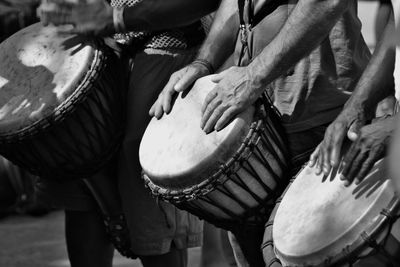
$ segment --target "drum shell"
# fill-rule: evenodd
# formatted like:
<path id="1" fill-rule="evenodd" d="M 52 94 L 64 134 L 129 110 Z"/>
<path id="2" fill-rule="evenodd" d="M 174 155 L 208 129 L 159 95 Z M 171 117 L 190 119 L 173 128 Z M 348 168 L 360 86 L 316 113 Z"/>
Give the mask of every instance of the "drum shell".
<path id="1" fill-rule="evenodd" d="M 52 114 L 42 119 L 33 125 L 9 134 L 0 136 L 0 154 L 33 174 L 50 179 L 65 180 L 88 177 L 99 171 L 104 164 L 113 156 L 121 142 L 124 127 L 126 82 L 122 62 L 112 50 L 99 40 L 93 42 L 97 54 L 90 70 L 85 76 L 84 80 L 71 96 Z"/>
<path id="2" fill-rule="evenodd" d="M 184 190 L 180 193 L 166 193 L 166 189 L 153 184 L 150 178 L 145 175 L 146 182 L 154 194 L 182 209 L 187 211 L 221 228 L 235 232 L 242 224 L 263 226 L 272 210 L 275 201 L 287 185 L 290 169 L 287 158 L 287 152 L 284 132 L 279 123 L 279 118 L 274 110 L 268 109 L 267 116 L 261 112 L 256 113 L 255 120 L 251 128 L 254 132 L 247 135 L 240 149 L 225 165 L 232 165 L 227 169 L 221 168 L 215 176 L 208 179 L 210 184 L 206 185 L 202 184 L 196 189 Z"/>
<path id="3" fill-rule="evenodd" d="M 343 251 L 336 255 L 328 256 L 323 260 L 318 263 L 311 264 L 310 262 L 302 264 L 298 263 L 293 263 L 292 260 L 280 254 L 275 246 L 273 236 L 273 229 L 275 216 L 285 195 L 290 188 L 295 179 L 294 177 L 282 195 L 276 202 L 275 208 L 271 214 L 269 221 L 265 225 L 265 229 L 262 247 L 263 255 L 266 266 L 275 267 L 288 266 L 293 267 L 312 266 L 316 267 L 341 266 L 350 266 L 359 267 L 372 266 L 376 267 L 397 266 L 392 264 L 394 260 L 398 265 L 400 262 L 400 241 L 395 233 L 399 231 L 400 221 L 395 222 L 400 214 L 400 203 L 397 197 L 393 197 L 386 207 L 382 207 L 382 214 L 377 214 L 373 222 L 360 235 L 358 239 L 351 244 L 343 245 Z M 377 251 L 371 246 L 373 242 L 379 244 L 380 248 L 386 252 L 389 258 L 382 257 L 382 255 L 376 256 Z M 366 241 L 366 237 L 371 240 L 371 245 Z M 389 214 L 385 215 L 386 211 Z"/>

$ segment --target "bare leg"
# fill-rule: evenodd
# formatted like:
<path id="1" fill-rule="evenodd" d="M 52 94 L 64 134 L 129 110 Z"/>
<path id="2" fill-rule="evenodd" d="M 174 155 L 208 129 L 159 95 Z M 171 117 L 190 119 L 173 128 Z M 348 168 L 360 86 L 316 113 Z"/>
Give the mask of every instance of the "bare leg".
<path id="1" fill-rule="evenodd" d="M 201 254 L 201 258 L 200 267 L 222 267 L 229 266 L 224 256 L 224 252 L 222 244 L 221 234 L 221 230 L 208 223 L 204 223 L 204 240 Z"/>
<path id="2" fill-rule="evenodd" d="M 264 267 L 265 265 L 262 254 L 261 250 L 262 240 L 263 242 L 264 226 L 243 226 L 241 230 L 232 234 L 234 235 L 229 237 L 237 260 L 238 266 L 243 267 Z"/>
<path id="3" fill-rule="evenodd" d="M 234 267 L 238 267 L 237 266 L 235 259 L 233 250 L 229 240 L 228 233 L 227 231 L 221 229 L 220 232 L 222 248 L 223 249 L 225 258 L 228 264 L 228 266 Z"/>
<path id="4" fill-rule="evenodd" d="M 112 262 L 114 250 L 113 246 L 108 240 L 100 214 L 94 211 L 83 212 L 79 211 L 65 211 L 65 224 L 67 248 L 69 258 L 71 263 L 71 267 L 112 267 Z"/>
<path id="5" fill-rule="evenodd" d="M 144 267 L 165 267 L 169 266 L 174 267 L 185 267 L 187 266 L 188 258 L 188 254 L 187 249 L 172 249 L 169 253 L 161 255 L 145 256 L 139 256 L 140 259 Z"/>

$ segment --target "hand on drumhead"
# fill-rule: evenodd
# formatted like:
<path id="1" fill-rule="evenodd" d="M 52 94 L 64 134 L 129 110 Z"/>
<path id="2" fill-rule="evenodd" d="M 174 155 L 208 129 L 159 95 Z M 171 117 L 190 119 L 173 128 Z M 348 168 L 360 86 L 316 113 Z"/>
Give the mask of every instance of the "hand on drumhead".
<path id="1" fill-rule="evenodd" d="M 387 146 L 394 132 L 396 122 L 394 117 L 387 117 L 389 118 L 382 119 L 375 122 L 362 128 L 358 137 L 353 143 L 345 155 L 341 165 L 341 179 L 346 181 L 347 186 L 354 181 L 356 185 L 359 184 L 372 168 L 376 161 L 384 157 Z"/>
<path id="2" fill-rule="evenodd" d="M 192 63 L 180 70 L 172 74 L 168 82 L 165 86 L 155 102 L 152 106 L 148 114 L 155 117 L 159 120 L 164 114 L 169 114 L 172 108 L 173 97 L 176 93 L 185 91 L 198 79 L 205 76 L 210 74 L 209 70 L 205 66 L 200 64 Z"/>
<path id="3" fill-rule="evenodd" d="M 324 175 L 328 175 L 332 168 L 338 167 L 340 161 L 342 145 L 346 138 L 346 134 L 349 139 L 353 142 L 357 138 L 359 130 L 365 123 L 366 120 L 364 116 L 365 113 L 357 109 L 347 108 L 338 116 L 334 122 L 330 124 L 325 133 L 324 139 L 315 150 L 310 157 L 309 166 L 311 167 L 315 166 L 317 171 L 317 175 L 324 173 Z"/>
<path id="4" fill-rule="evenodd" d="M 232 67 L 216 75 L 213 79 L 213 82 L 217 83 L 216 87 L 207 95 L 202 108 L 201 128 L 207 133 L 209 133 L 215 130 L 220 131 L 237 115 L 253 104 L 259 97 L 264 90 L 260 90 L 261 86 L 255 86 L 254 81 L 246 67 Z"/>
<path id="5" fill-rule="evenodd" d="M 44 25 L 52 24 L 59 27 L 59 32 L 67 34 L 76 34 L 100 36 L 106 36 L 115 33 L 113 21 L 113 10 L 111 6 L 104 1 L 100 0 L 92 1 L 83 3 L 81 2 L 76 3 L 63 0 L 46 0 L 39 6 L 37 13 Z"/>

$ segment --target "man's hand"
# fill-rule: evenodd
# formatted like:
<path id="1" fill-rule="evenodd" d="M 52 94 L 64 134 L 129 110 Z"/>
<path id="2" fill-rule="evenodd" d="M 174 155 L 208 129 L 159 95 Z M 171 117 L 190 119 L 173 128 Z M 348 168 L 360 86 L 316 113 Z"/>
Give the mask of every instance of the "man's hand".
<path id="1" fill-rule="evenodd" d="M 44 25 L 52 24 L 56 26 L 63 26 L 59 28 L 59 33 L 76 34 L 100 36 L 107 36 L 115 32 L 113 22 L 113 10 L 111 6 L 104 1 L 100 0 L 84 2 L 70 2 L 63 0 L 47 0 L 42 3 L 38 9 L 38 15 Z"/>
<path id="2" fill-rule="evenodd" d="M 177 93 L 182 92 L 190 88 L 191 85 L 198 79 L 210 74 L 209 70 L 204 65 L 200 64 L 194 62 L 172 74 L 168 82 L 163 89 L 155 103 L 152 106 L 148 114 L 155 117 L 159 120 L 164 114 L 169 114 L 172 108 L 172 104 L 173 96 Z"/>
<path id="3" fill-rule="evenodd" d="M 215 130 L 219 131 L 224 128 L 231 120 L 235 116 L 246 109 L 255 102 L 261 93 L 259 86 L 255 86 L 255 81 L 251 77 L 248 68 L 244 67 L 232 67 L 217 75 L 211 80 L 217 84 L 216 86 L 206 97 L 202 109 L 203 115 L 201 121 L 201 127 L 207 134 Z"/>
<path id="4" fill-rule="evenodd" d="M 366 124 L 365 112 L 358 108 L 353 107 L 349 108 L 345 108 L 332 124 L 330 124 L 325 133 L 324 139 L 315 150 L 310 157 L 309 166 L 316 166 L 318 176 L 321 173 L 328 175 L 332 168 L 336 168 L 339 164 L 341 155 L 341 149 L 346 136 L 352 141 L 356 140 L 359 134 L 360 128 Z"/>
<path id="5" fill-rule="evenodd" d="M 386 150 L 395 128 L 396 122 L 393 116 L 387 118 L 381 119 L 369 125 L 363 127 L 360 132 L 359 136 L 355 142 L 351 146 L 344 157 L 342 164 L 342 180 L 346 180 L 347 185 L 351 184 L 354 180 L 355 184 L 359 184 L 368 173 L 376 162 L 380 159 L 384 157 Z"/>

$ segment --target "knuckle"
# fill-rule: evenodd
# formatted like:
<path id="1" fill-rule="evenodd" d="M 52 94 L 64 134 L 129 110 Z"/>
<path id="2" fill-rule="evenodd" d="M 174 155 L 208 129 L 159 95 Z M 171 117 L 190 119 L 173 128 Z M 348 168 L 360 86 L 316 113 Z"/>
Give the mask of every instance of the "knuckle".
<path id="1" fill-rule="evenodd" d="M 177 79 L 180 75 L 179 75 L 181 71 L 176 71 L 178 72 L 173 72 L 175 73 L 171 74 L 169 81 L 173 81 Z"/>
<path id="2" fill-rule="evenodd" d="M 339 121 L 340 122 L 336 122 L 333 126 L 333 130 L 337 131 L 343 129 L 345 126 L 343 122 Z"/>

